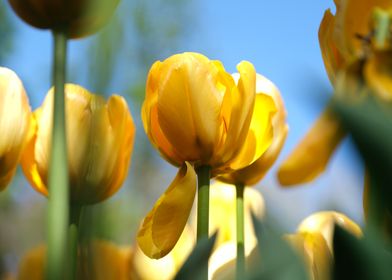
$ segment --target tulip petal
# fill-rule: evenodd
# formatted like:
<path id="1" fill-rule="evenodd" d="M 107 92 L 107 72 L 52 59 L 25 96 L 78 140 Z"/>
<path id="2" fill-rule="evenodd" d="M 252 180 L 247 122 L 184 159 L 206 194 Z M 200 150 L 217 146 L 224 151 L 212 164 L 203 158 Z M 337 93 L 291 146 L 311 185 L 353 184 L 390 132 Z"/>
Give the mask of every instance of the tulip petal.
<path id="1" fill-rule="evenodd" d="M 341 69 L 344 65 L 345 61 L 342 54 L 338 49 L 335 42 L 334 37 L 335 18 L 332 14 L 329 8 L 324 14 L 319 30 L 318 34 L 320 47 L 325 67 L 330 80 L 333 85 L 336 78 L 335 76 L 339 69 Z"/>
<path id="2" fill-rule="evenodd" d="M 144 253 L 151 258 L 160 259 L 171 251 L 179 239 L 188 219 L 193 203 L 196 191 L 196 174 L 192 166 L 187 161 L 179 170 L 176 177 L 164 194 L 158 199 L 153 208 L 148 214 L 144 220 L 139 230 L 137 237 L 138 244 Z"/>
<path id="3" fill-rule="evenodd" d="M 256 73 L 252 64 L 246 61 L 243 61 L 236 66 L 240 75 L 237 86 L 237 90 L 233 90 L 229 92 L 229 96 L 226 94 L 223 100 L 221 112 L 225 112 L 228 110 L 226 107 L 230 108 L 230 122 L 226 123 L 227 127 L 227 135 L 224 143 L 222 147 L 215 157 L 215 162 L 211 165 L 216 166 L 224 165 L 219 169 L 228 169 L 231 163 L 239 153 L 248 134 L 249 128 L 251 122 L 255 99 Z M 217 167 L 216 172 L 221 172 Z"/>
<path id="4" fill-rule="evenodd" d="M 264 94 L 257 94 L 256 96 L 252 119 L 247 136 L 240 152 L 230 166 L 234 170 L 242 169 L 255 161 L 262 156 L 262 155 L 272 143 L 273 137 L 273 132 L 272 119 L 276 111 L 276 106 L 273 99 L 269 96 Z"/>
<path id="5" fill-rule="evenodd" d="M 205 162 L 210 158 L 213 151 L 214 144 L 217 140 L 219 135 L 219 129 L 220 109 L 223 96 L 219 88 L 215 86 L 215 76 L 212 71 L 208 59 L 189 53 L 173 56 L 163 62 L 167 64 L 172 63 L 171 67 L 167 71 L 162 77 L 162 82 L 160 86 L 158 100 L 158 121 L 163 132 L 169 141 L 183 157 L 189 161 L 200 161 Z"/>
<path id="6" fill-rule="evenodd" d="M 163 157 L 171 163 L 176 166 L 180 166 L 184 161 L 183 157 L 177 152 L 175 148 L 168 140 L 162 131 L 159 124 L 157 104 L 158 100 L 158 93 L 159 81 L 161 69 L 164 65 L 159 61 L 154 63 L 149 72 L 146 84 L 146 96 L 142 106 L 142 112 L 141 112 L 144 129 L 146 133 L 154 147 L 158 149 Z"/>
<path id="7" fill-rule="evenodd" d="M 344 137 L 346 133 L 338 120 L 330 110 L 326 109 L 306 135 L 280 167 L 278 171 L 278 179 L 282 185 L 291 185 L 309 182 L 316 178 L 321 173 L 324 171 L 329 160 L 334 151 Z"/>

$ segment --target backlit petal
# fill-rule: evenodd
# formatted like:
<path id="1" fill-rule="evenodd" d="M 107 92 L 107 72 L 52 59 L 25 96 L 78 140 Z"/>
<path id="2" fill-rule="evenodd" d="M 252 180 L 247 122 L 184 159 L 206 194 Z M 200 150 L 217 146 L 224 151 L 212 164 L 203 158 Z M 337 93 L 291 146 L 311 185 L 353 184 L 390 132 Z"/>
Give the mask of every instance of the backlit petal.
<path id="1" fill-rule="evenodd" d="M 322 113 L 322 114 L 317 121 L 289 156 L 283 163 L 278 170 L 278 179 L 282 185 L 291 185 L 304 183 L 312 181 L 325 170 L 331 156 L 338 145 L 345 136 L 345 132 L 340 123 L 329 109 L 328 109 Z"/>
<path id="2" fill-rule="evenodd" d="M 196 174 L 192 166 L 186 162 L 180 169 L 176 177 L 164 194 L 158 199 L 153 208 L 148 214 L 144 220 L 139 230 L 137 238 L 139 246 L 148 257 L 157 259 L 163 257 L 171 251 L 179 239 L 188 219 L 193 203 L 196 191 Z"/>

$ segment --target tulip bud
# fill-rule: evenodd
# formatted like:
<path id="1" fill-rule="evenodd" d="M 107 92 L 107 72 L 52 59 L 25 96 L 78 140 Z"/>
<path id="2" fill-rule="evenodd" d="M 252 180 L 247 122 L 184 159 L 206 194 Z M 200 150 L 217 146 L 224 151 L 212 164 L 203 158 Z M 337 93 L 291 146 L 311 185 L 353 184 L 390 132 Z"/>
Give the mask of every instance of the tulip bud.
<path id="1" fill-rule="evenodd" d="M 0 190 L 3 190 L 10 182 L 14 174 L 26 141 L 27 135 L 29 131 L 31 122 L 31 111 L 25 90 L 21 81 L 15 73 L 11 70 L 6 68 L 0 67 L 0 131 L 1 135 L 0 140 Z"/>
<path id="2" fill-rule="evenodd" d="M 19 17 L 32 26 L 43 29 L 63 30 L 69 38 L 77 38 L 87 36 L 96 32 L 107 22 L 114 12 L 120 0 L 50 0 L 52 1 L 40 0 L 33 1 L 27 0 L 9 0 L 11 6 Z"/>
<path id="3" fill-rule="evenodd" d="M 126 102 L 122 97 L 115 95 L 111 96 L 107 102 L 100 96 L 89 93 L 86 89 L 76 85 L 67 84 L 65 88 L 66 102 L 66 120 L 68 165 L 70 185 L 70 198 L 72 203 L 81 204 L 91 204 L 99 202 L 109 197 L 118 190 L 126 177 L 134 141 L 135 127 Z M 54 92 L 52 88 L 48 94 L 42 106 L 34 112 L 37 128 L 33 136 L 29 140 L 22 161 L 23 171 L 34 188 L 44 195 L 48 195 L 47 179 L 51 147 L 53 103 Z"/>

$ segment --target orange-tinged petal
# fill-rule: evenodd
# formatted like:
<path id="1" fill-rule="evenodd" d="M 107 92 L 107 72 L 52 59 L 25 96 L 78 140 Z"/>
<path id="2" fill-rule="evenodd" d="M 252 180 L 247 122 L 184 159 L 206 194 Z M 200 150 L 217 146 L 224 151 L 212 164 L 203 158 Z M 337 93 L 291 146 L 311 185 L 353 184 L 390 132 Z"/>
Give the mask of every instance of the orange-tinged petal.
<path id="1" fill-rule="evenodd" d="M 344 65 L 346 62 L 342 54 L 338 48 L 337 48 L 334 36 L 335 18 L 332 14 L 329 9 L 324 13 L 324 15 L 319 30 L 318 34 L 320 47 L 325 67 L 330 80 L 333 85 L 335 82 L 335 77 L 337 72 L 344 67 Z"/>
<path id="2" fill-rule="evenodd" d="M 365 77 L 367 84 L 378 97 L 387 102 L 391 102 L 392 98 L 392 51 L 382 51 L 378 52 L 375 52 L 373 56 L 366 61 L 365 68 Z"/>
<path id="3" fill-rule="evenodd" d="M 328 107 L 322 114 L 310 130 L 280 167 L 278 171 L 278 179 L 282 185 L 291 185 L 304 183 L 312 181 L 314 179 L 324 171 L 332 154 L 345 135 L 345 131 L 338 120 Z"/>
<path id="4" fill-rule="evenodd" d="M 22 83 L 17 74 L 8 68 L 0 67 L 0 129 L 2 136 L 0 139 L 0 192 L 8 185 L 12 178 L 19 161 L 27 139 L 31 123 L 31 111 L 26 93 Z"/>
<path id="5" fill-rule="evenodd" d="M 215 76 L 208 59 L 203 56 L 190 53 L 183 53 L 185 54 L 176 55 L 164 61 L 163 64 L 171 64 L 165 72 L 161 74 L 161 78 L 158 97 L 158 120 L 161 128 L 165 136 L 183 158 L 190 162 L 200 161 L 205 163 L 209 160 L 213 153 L 214 143 L 218 142 L 220 123 L 220 111 L 223 95 L 218 87 L 215 86 Z"/>
<path id="6" fill-rule="evenodd" d="M 143 252 L 150 258 L 161 258 L 171 251 L 179 239 L 188 219 L 193 203 L 196 191 L 196 174 L 192 166 L 186 162 L 180 169 L 176 177 L 164 194 L 158 199 L 153 208 L 146 216 L 139 230 L 137 238 L 138 243 Z"/>

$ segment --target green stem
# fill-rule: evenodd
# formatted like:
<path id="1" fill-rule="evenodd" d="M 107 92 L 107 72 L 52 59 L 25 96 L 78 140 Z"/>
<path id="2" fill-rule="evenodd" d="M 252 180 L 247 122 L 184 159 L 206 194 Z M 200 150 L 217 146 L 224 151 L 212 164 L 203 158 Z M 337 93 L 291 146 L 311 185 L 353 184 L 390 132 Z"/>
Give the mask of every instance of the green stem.
<path id="1" fill-rule="evenodd" d="M 48 237 L 47 272 L 47 279 L 62 279 L 64 276 L 64 264 L 66 263 L 67 249 L 67 231 L 69 215 L 68 208 L 69 195 L 68 178 L 65 121 L 65 113 L 64 88 L 66 69 L 66 62 L 67 40 L 65 33 L 58 31 L 53 31 L 54 43 L 53 72 L 54 94 L 53 127 L 52 134 L 51 156 L 50 159 L 48 179 L 49 196 L 48 209 Z"/>
<path id="2" fill-rule="evenodd" d="M 245 263 L 244 240 L 244 184 L 236 184 L 236 228 L 237 248 L 236 271 L 236 279 L 243 279 L 245 272 Z"/>
<path id="3" fill-rule="evenodd" d="M 78 264 L 79 230 L 79 222 L 82 210 L 82 207 L 78 205 L 71 205 L 70 208 L 70 214 L 69 237 L 70 251 L 69 260 L 70 268 L 68 272 L 66 273 L 70 273 L 68 279 L 76 279 L 77 277 Z"/>
<path id="4" fill-rule="evenodd" d="M 210 172 L 211 170 L 209 166 L 201 166 L 196 169 L 197 174 L 198 178 L 198 194 L 197 217 L 197 243 L 202 239 L 208 238 L 209 234 L 209 199 L 210 177 Z M 199 272 L 201 276 L 201 279 L 208 279 L 208 259 L 206 259 L 204 266 Z"/>

